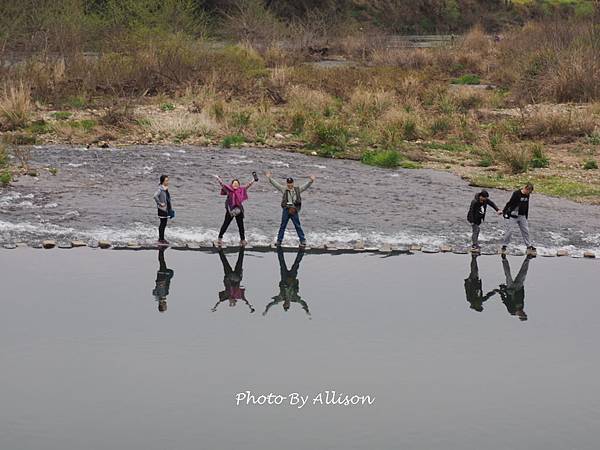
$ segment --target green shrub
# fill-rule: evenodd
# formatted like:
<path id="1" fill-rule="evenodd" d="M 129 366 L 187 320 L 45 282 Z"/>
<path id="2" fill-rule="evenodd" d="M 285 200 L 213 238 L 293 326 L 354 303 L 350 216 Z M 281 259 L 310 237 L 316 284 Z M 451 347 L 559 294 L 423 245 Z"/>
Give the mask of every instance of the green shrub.
<path id="1" fill-rule="evenodd" d="M 51 115 L 55 120 L 59 120 L 61 121 L 70 119 L 72 117 L 72 113 L 71 112 L 63 111 L 59 111 L 51 114 Z"/>
<path id="2" fill-rule="evenodd" d="M 80 96 L 72 96 L 67 98 L 65 102 L 66 105 L 72 107 L 70 108 L 78 109 L 82 109 L 86 107 L 88 103 L 86 98 L 84 96 L 78 95 Z"/>
<path id="3" fill-rule="evenodd" d="M 224 148 L 239 147 L 245 142 L 245 140 L 244 136 L 237 134 L 235 135 L 231 135 L 225 136 L 223 140 L 222 141 L 222 145 Z"/>
<path id="4" fill-rule="evenodd" d="M 588 144 L 593 145 L 600 145 L 600 131 L 596 131 L 598 132 L 594 132 L 586 137 L 586 140 Z"/>
<path id="5" fill-rule="evenodd" d="M 322 145 L 317 151 L 317 155 L 321 157 L 330 158 L 336 158 L 338 155 L 342 150 L 339 148 L 334 146 L 328 145 Z"/>
<path id="6" fill-rule="evenodd" d="M 465 85 L 479 85 L 481 81 L 479 76 L 474 74 L 465 74 L 460 77 L 453 80 L 452 79 L 452 84 Z"/>
<path id="7" fill-rule="evenodd" d="M 478 162 L 478 166 L 481 167 L 489 167 L 493 165 L 494 163 L 494 158 L 489 154 L 484 154 Z"/>
<path id="8" fill-rule="evenodd" d="M 5 187 L 6 186 L 12 181 L 12 174 L 8 171 L 4 171 L 0 173 L 0 184 Z"/>
<path id="9" fill-rule="evenodd" d="M 400 155 L 397 151 L 393 150 L 383 150 L 379 151 L 368 151 L 364 153 L 360 161 L 368 165 L 388 168 L 392 168 L 400 166 L 401 159 Z"/>
<path id="10" fill-rule="evenodd" d="M 433 136 L 447 133 L 452 127 L 450 119 L 444 116 L 436 118 L 432 123 L 430 127 L 430 130 Z"/>
<path id="11" fill-rule="evenodd" d="M 534 144 L 532 147 L 531 167 L 536 168 L 544 168 L 548 167 L 550 162 L 548 157 L 546 155 L 541 144 Z"/>
<path id="12" fill-rule="evenodd" d="M 598 169 L 598 165 L 597 161 L 592 159 L 593 160 L 588 160 L 584 162 L 583 168 L 586 170 L 594 170 Z"/>
<path id="13" fill-rule="evenodd" d="M 91 131 L 96 127 L 97 123 L 95 120 L 89 119 L 81 119 L 83 120 L 75 121 L 70 121 L 69 124 L 72 128 L 81 129 L 85 131 L 85 132 L 89 132 Z"/>
<path id="14" fill-rule="evenodd" d="M 248 111 L 238 111 L 231 114 L 230 122 L 230 126 L 240 131 L 246 128 L 250 125 L 251 117 L 252 113 Z"/>
<path id="15" fill-rule="evenodd" d="M 337 149 L 338 151 L 342 151 L 346 149 L 350 136 L 348 129 L 344 126 L 338 123 L 328 122 L 319 122 L 315 127 L 312 138 L 312 143 L 319 146 L 325 146 Z"/>
<path id="16" fill-rule="evenodd" d="M 417 125 L 416 121 L 412 118 L 407 118 L 403 124 L 403 128 L 402 132 L 403 134 L 403 138 L 408 141 L 413 141 L 419 139 Z"/>
<path id="17" fill-rule="evenodd" d="M 297 112 L 292 115 L 291 120 L 291 132 L 297 135 L 299 135 L 303 133 L 305 128 L 306 120 L 306 118 L 304 114 L 299 112 Z"/>

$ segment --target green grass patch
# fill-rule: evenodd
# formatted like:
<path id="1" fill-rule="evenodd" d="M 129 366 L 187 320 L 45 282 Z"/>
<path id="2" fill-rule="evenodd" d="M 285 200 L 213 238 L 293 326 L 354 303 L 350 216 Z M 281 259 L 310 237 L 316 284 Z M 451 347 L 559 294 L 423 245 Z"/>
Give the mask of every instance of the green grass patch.
<path id="1" fill-rule="evenodd" d="M 43 120 L 37 120 L 33 122 L 27 127 L 27 131 L 33 134 L 47 134 L 52 132 L 53 130 L 52 126 L 50 124 Z"/>
<path id="2" fill-rule="evenodd" d="M 479 76 L 474 74 L 466 74 L 452 80 L 452 84 L 463 85 L 478 85 L 482 82 Z"/>
<path id="3" fill-rule="evenodd" d="M 87 99 L 83 96 L 71 96 L 66 99 L 65 104 L 66 105 L 72 108 L 77 109 L 81 109 L 85 108 L 88 104 L 88 103 Z"/>
<path id="4" fill-rule="evenodd" d="M 171 103 L 161 103 L 159 107 L 161 111 L 165 112 L 172 111 L 175 109 L 175 105 Z"/>
<path id="5" fill-rule="evenodd" d="M 593 160 L 588 160 L 584 162 L 583 168 L 586 170 L 596 170 L 598 169 L 598 165 L 597 161 L 592 159 Z"/>
<path id="6" fill-rule="evenodd" d="M 478 175 L 471 178 L 471 184 L 475 186 L 510 190 L 515 189 L 524 185 L 528 182 L 532 182 L 536 188 L 534 192 L 556 197 L 561 197 L 575 200 L 583 198 L 596 197 L 600 197 L 600 184 L 593 184 L 573 181 L 557 176 L 536 176 L 532 177 L 513 175 Z"/>
<path id="7" fill-rule="evenodd" d="M 52 117 L 56 120 L 62 121 L 67 120 L 71 118 L 73 114 L 71 112 L 65 111 L 59 111 L 51 114 Z"/>
<path id="8" fill-rule="evenodd" d="M 222 145 L 224 148 L 239 147 L 243 144 L 245 143 L 245 137 L 241 135 L 237 134 L 235 135 L 229 135 L 224 137 L 222 141 Z"/>
<path id="9" fill-rule="evenodd" d="M 76 121 L 74 120 L 69 122 L 69 124 L 72 128 L 81 129 L 85 131 L 85 132 L 89 132 L 93 130 L 97 125 L 97 121 L 90 119 L 81 119 L 83 120 Z"/>
<path id="10" fill-rule="evenodd" d="M 534 168 L 545 168 L 549 166 L 550 160 L 546 155 L 541 144 L 534 144 L 532 148 L 532 156 L 530 166 Z"/>
<path id="11" fill-rule="evenodd" d="M 393 150 L 385 150 L 381 151 L 368 151 L 364 153 L 360 161 L 368 165 L 387 168 L 393 168 L 398 167 L 401 161 L 401 156 L 397 151 Z"/>

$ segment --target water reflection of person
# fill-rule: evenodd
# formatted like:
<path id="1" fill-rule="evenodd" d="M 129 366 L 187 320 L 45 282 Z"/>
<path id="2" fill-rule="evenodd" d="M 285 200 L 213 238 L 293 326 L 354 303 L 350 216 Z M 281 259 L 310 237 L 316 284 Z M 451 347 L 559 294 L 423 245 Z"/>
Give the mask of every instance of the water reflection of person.
<path id="1" fill-rule="evenodd" d="M 174 275 L 174 270 L 167 268 L 164 255 L 165 251 L 165 248 L 160 248 L 158 252 L 159 270 L 158 268 L 156 279 L 156 284 L 152 293 L 158 303 L 158 312 L 165 312 L 167 309 L 167 297 L 169 293 L 170 283 Z"/>
<path id="2" fill-rule="evenodd" d="M 279 283 L 279 294 L 273 297 L 273 301 L 266 306 L 263 316 L 265 316 L 270 308 L 275 305 L 281 303 L 285 311 L 289 310 L 291 303 L 298 303 L 309 317 L 310 315 L 308 304 L 299 296 L 299 287 L 298 272 L 301 261 L 304 255 L 304 248 L 302 247 L 299 249 L 292 267 L 288 270 L 284 255 L 283 249 L 278 246 L 277 251 L 280 268 L 280 273 L 281 279 Z"/>
<path id="3" fill-rule="evenodd" d="M 516 316 L 522 321 L 526 321 L 528 318 L 524 310 L 524 302 L 525 296 L 524 285 L 528 270 L 530 261 L 534 257 L 529 255 L 525 258 L 519 272 L 514 280 L 513 280 L 509 263 L 505 255 L 502 255 L 502 264 L 506 279 L 506 284 L 501 284 L 498 291 L 507 310 L 511 315 Z"/>
<path id="4" fill-rule="evenodd" d="M 255 310 L 245 297 L 245 288 L 240 287 L 243 276 L 243 271 L 244 247 L 240 247 L 238 254 L 237 261 L 234 269 L 233 270 L 222 248 L 219 250 L 219 254 L 224 270 L 224 277 L 223 281 L 225 289 L 218 293 L 219 300 L 210 311 L 216 312 L 218 306 L 223 302 L 228 301 L 231 308 L 237 305 L 238 300 L 242 300 L 249 308 L 251 313 L 255 312 Z"/>
<path id="5" fill-rule="evenodd" d="M 483 312 L 483 303 L 497 293 L 497 290 L 493 290 L 483 296 L 482 281 L 479 277 L 479 273 L 477 259 L 478 255 L 472 255 L 470 267 L 470 273 L 468 278 L 464 280 L 465 291 L 467 300 L 470 304 L 470 308 L 478 312 Z"/>

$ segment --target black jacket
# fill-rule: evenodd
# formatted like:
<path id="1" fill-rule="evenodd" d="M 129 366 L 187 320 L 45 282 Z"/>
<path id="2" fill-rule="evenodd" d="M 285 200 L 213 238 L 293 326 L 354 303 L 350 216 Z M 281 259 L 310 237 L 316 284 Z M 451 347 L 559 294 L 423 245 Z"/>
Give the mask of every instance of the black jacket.
<path id="1" fill-rule="evenodd" d="M 479 194 L 476 194 L 475 198 L 471 202 L 467 217 L 468 222 L 473 224 L 480 225 L 485 219 L 486 212 L 488 204 L 495 210 L 498 211 L 499 209 L 493 201 L 488 198 L 487 201 L 482 204 L 479 201 Z"/>
<path id="2" fill-rule="evenodd" d="M 530 196 L 522 193 L 520 189 L 513 192 L 513 193 L 510 199 L 506 205 L 503 210 L 503 216 L 507 219 L 511 217 L 517 217 L 517 215 L 523 215 L 528 219 L 528 212 L 529 202 Z"/>

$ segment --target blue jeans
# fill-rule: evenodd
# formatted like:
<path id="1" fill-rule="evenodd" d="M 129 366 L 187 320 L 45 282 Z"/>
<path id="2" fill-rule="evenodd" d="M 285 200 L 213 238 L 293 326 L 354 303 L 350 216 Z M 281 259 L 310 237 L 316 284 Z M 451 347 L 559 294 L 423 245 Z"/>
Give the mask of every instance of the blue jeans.
<path id="1" fill-rule="evenodd" d="M 282 216 L 281 223 L 277 239 L 280 243 L 283 240 L 287 225 L 290 219 L 292 220 L 300 241 L 303 242 L 305 241 L 305 236 L 302 228 L 300 223 L 299 212 L 295 214 L 290 215 L 287 208 L 282 208 Z"/>

